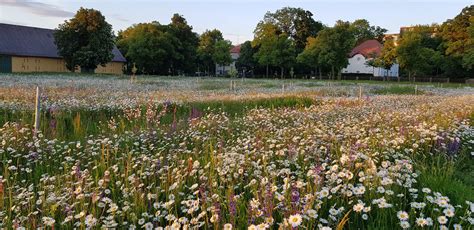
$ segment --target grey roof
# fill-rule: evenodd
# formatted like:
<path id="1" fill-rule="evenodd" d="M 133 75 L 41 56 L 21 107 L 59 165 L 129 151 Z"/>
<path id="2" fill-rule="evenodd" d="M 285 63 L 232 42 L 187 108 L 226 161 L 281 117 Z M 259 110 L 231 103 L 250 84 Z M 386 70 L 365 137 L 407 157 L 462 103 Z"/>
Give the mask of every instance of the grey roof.
<path id="1" fill-rule="evenodd" d="M 61 58 L 58 53 L 56 44 L 54 42 L 54 35 L 53 37 L 54 30 L 32 27 L 7 24 L 0 23 L 0 54 L 11 55 L 40 57 Z M 112 51 L 114 56 L 112 61 L 119 62 L 126 62 L 126 60 L 115 45 Z"/>

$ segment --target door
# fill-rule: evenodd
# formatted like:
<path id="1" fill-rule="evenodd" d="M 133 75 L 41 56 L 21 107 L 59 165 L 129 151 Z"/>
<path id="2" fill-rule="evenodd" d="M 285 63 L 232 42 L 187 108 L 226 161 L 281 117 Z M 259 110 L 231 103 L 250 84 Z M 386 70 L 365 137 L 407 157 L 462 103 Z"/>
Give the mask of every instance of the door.
<path id="1" fill-rule="evenodd" d="M 12 71 L 12 61 L 11 56 L 1 55 L 0 56 L 0 73 L 11 73 Z"/>

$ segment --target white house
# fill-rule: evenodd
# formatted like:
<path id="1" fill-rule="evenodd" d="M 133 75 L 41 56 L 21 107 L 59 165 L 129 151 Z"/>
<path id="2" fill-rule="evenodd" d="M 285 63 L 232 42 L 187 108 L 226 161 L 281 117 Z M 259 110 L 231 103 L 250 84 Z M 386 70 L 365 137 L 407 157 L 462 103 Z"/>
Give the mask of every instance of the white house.
<path id="1" fill-rule="evenodd" d="M 369 60 L 380 55 L 383 45 L 376 40 L 367 40 L 356 47 L 352 50 L 350 54 L 348 59 L 349 63 L 347 67 L 342 69 L 342 73 L 351 74 L 371 74 L 375 77 L 399 77 L 399 65 L 397 64 L 392 65 L 391 69 L 386 69 L 378 67 L 373 67 L 367 64 Z"/>
<path id="2" fill-rule="evenodd" d="M 223 75 L 227 75 L 230 70 L 232 69 L 236 69 L 236 65 L 235 67 L 236 62 L 240 55 L 240 51 L 241 45 L 236 45 L 238 46 L 233 46 L 230 51 L 231 56 L 232 60 L 231 64 L 225 66 L 216 64 L 216 75 L 218 76 Z"/>

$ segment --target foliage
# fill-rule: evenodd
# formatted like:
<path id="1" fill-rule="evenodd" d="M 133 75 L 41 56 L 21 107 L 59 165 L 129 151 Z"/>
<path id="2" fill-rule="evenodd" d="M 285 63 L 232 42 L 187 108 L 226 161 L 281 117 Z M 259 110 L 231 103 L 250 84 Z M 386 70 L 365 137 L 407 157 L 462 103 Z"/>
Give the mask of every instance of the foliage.
<path id="1" fill-rule="evenodd" d="M 474 16 L 474 4 L 463 9 L 460 14 L 453 19 L 449 19 L 442 25 L 441 30 L 441 35 L 444 41 L 443 45 L 446 50 L 446 55 L 461 56 L 473 45 L 473 39 L 472 34 L 469 33 L 469 28 L 473 28 L 471 24 Z"/>
<path id="2" fill-rule="evenodd" d="M 192 31 L 193 27 L 188 25 L 187 21 L 183 16 L 178 14 L 174 14 L 169 25 L 169 28 L 171 33 L 175 39 L 173 39 L 176 53 L 172 61 L 172 73 L 186 73 L 191 74 L 195 72 L 197 61 L 197 49 L 199 42 L 199 37 L 196 33 Z"/>
<path id="3" fill-rule="evenodd" d="M 213 30 L 206 30 L 199 38 L 199 43 L 197 51 L 199 59 L 200 65 L 204 67 L 207 71 L 209 73 L 214 73 L 215 63 L 213 56 L 215 54 L 216 44 L 219 41 L 225 40 L 224 39 L 220 30 L 215 29 Z"/>
<path id="4" fill-rule="evenodd" d="M 321 52 L 321 50 L 323 46 L 321 43 L 323 41 L 320 36 L 320 38 L 309 37 L 305 48 L 297 57 L 297 61 L 302 64 L 303 64 L 312 68 L 317 68 L 322 69 L 320 68 L 327 67 L 327 63 L 323 62 L 321 58 L 319 56 Z"/>
<path id="5" fill-rule="evenodd" d="M 128 28 L 124 31 L 120 32 L 119 36 L 118 45 L 122 51 L 124 51 L 125 55 L 131 62 L 135 63 L 140 73 L 153 74 L 170 74 L 173 62 L 173 57 L 178 56 L 175 45 L 178 41 L 176 37 L 172 34 L 167 26 L 161 25 L 157 22 L 153 22 L 151 23 L 140 23 Z"/>
<path id="6" fill-rule="evenodd" d="M 141 73 L 152 74 L 181 74 L 185 73 L 189 74 L 193 73 L 196 67 L 196 62 L 198 38 L 196 33 L 192 32 L 192 27 L 188 25 L 185 18 L 180 15 L 174 14 L 169 25 L 161 25 L 159 22 L 143 23 L 136 24 L 123 31 L 119 31 L 117 42 L 118 47 L 127 58 L 129 62 L 129 70 L 133 67 L 134 62 Z"/>
<path id="7" fill-rule="evenodd" d="M 369 59 L 368 63 L 367 64 L 371 66 L 378 67 L 388 70 L 390 70 L 393 65 L 396 64 L 397 60 L 396 46 L 395 45 L 393 39 L 389 38 L 384 42 L 384 45 L 379 56 Z M 388 75 L 388 71 L 387 72 Z"/>
<path id="8" fill-rule="evenodd" d="M 323 27 L 322 23 L 318 22 L 313 19 L 313 13 L 307 10 L 301 8 L 285 7 L 280 9 L 273 13 L 269 12 L 266 13 L 263 20 L 259 22 L 255 30 L 256 37 L 263 32 L 260 31 L 265 30 L 266 24 L 271 24 L 277 27 L 279 31 L 288 35 L 295 43 L 295 48 L 297 52 L 301 52 L 305 47 L 307 38 L 316 36 L 317 34 Z"/>
<path id="9" fill-rule="evenodd" d="M 286 33 L 281 33 L 275 25 L 271 24 L 266 24 L 261 27 L 266 28 L 261 31 L 265 33 L 259 36 L 259 50 L 255 53 L 255 57 L 261 65 L 269 65 L 273 66 L 280 67 L 280 77 L 283 78 L 284 76 L 284 69 L 289 68 L 294 64 L 296 55 L 294 46 L 292 42 Z"/>
<path id="10" fill-rule="evenodd" d="M 318 55 L 317 59 L 319 63 L 325 63 L 331 67 L 331 77 L 334 78 L 337 73 L 338 77 L 341 69 L 347 66 L 348 62 L 347 55 L 353 47 L 355 42 L 353 38 L 352 32 L 350 28 L 350 22 L 338 21 L 334 27 L 324 29 L 319 33 L 314 42 L 314 49 Z"/>
<path id="11" fill-rule="evenodd" d="M 74 17 L 60 25 L 54 34 L 55 42 L 58 48 L 58 53 L 64 58 L 67 68 L 73 72 L 77 65 L 81 67 L 81 71 L 88 72 L 93 72 L 99 64 L 100 65 L 104 66 L 113 59 L 112 51 L 114 47 L 114 37 L 112 27 L 105 19 L 101 12 L 93 9 L 86 9 L 81 7 L 77 12 Z"/>
<path id="12" fill-rule="evenodd" d="M 241 69 L 245 68 L 248 72 L 248 70 L 252 70 L 258 65 L 257 61 L 254 56 L 257 50 L 255 47 L 252 47 L 251 41 L 247 41 L 242 44 L 241 45 L 240 51 L 240 55 L 236 62 L 236 67 L 237 69 Z"/>
<path id="13" fill-rule="evenodd" d="M 220 40 L 215 43 L 214 51 L 212 54 L 212 59 L 216 64 L 224 66 L 229 64 L 233 61 L 232 60 L 230 52 L 232 45 L 230 41 L 226 40 Z"/>
<path id="14" fill-rule="evenodd" d="M 418 74 L 430 73 L 431 70 L 437 66 L 438 66 L 441 59 L 441 55 L 438 51 L 422 46 L 423 34 L 419 33 L 415 31 L 409 31 L 404 34 L 397 49 L 398 62 L 399 62 L 401 67 L 405 69 L 409 72 L 409 78 Z"/>
<path id="15" fill-rule="evenodd" d="M 387 30 L 378 26 L 371 26 L 369 22 L 365 19 L 358 19 L 351 23 L 351 29 L 354 35 L 356 41 L 356 45 L 357 45 L 367 40 L 375 39 L 382 43 L 384 36 L 384 35 L 387 31 Z"/>

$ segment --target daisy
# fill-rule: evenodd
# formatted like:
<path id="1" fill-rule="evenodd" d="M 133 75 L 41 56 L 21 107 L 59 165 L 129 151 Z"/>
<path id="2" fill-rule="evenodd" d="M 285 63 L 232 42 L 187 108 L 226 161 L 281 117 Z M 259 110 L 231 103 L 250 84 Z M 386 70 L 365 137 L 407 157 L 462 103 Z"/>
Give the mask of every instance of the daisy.
<path id="1" fill-rule="evenodd" d="M 409 216 L 407 212 L 403 211 L 399 211 L 398 213 L 397 211 L 397 217 L 401 220 L 408 220 L 409 218 Z"/>
<path id="2" fill-rule="evenodd" d="M 410 226 L 409 222 L 405 221 L 401 221 L 400 224 L 400 226 L 404 229 L 408 229 Z"/>
<path id="3" fill-rule="evenodd" d="M 225 224 L 223 229 L 226 230 L 232 230 L 232 224 L 228 223 L 226 224 Z"/>
<path id="4" fill-rule="evenodd" d="M 439 223 L 443 225 L 447 223 L 448 220 L 446 216 L 439 216 L 437 219 Z"/>
<path id="5" fill-rule="evenodd" d="M 360 212 L 364 209 L 364 205 L 361 203 L 359 203 L 353 206 L 353 210 L 356 212 Z"/>
<path id="6" fill-rule="evenodd" d="M 293 227 L 294 227 L 294 228 L 298 226 L 302 223 L 302 219 L 301 215 L 297 214 L 293 215 L 290 215 L 290 217 L 288 219 L 289 224 Z"/>
<path id="7" fill-rule="evenodd" d="M 421 217 L 416 219 L 416 223 L 417 225 L 422 227 L 428 225 L 428 221 L 424 218 Z"/>

